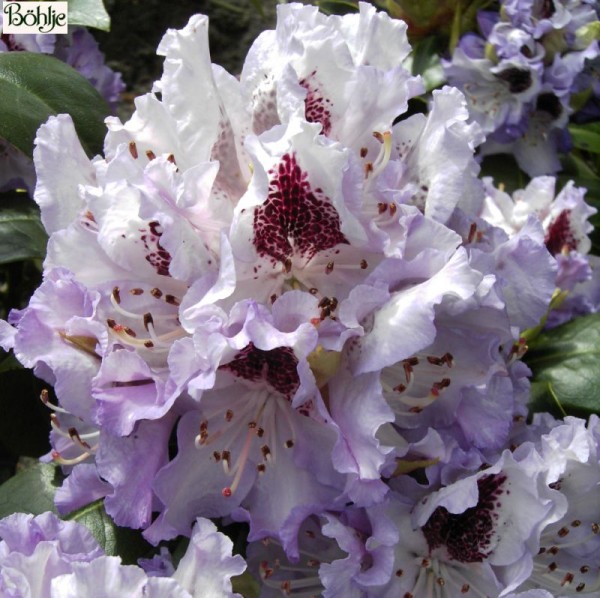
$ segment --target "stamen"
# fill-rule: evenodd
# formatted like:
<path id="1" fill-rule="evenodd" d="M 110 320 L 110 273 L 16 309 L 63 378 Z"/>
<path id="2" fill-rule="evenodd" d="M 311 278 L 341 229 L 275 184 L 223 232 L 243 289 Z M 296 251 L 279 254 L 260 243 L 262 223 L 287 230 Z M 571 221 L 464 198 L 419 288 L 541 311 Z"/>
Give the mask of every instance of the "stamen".
<path id="1" fill-rule="evenodd" d="M 373 165 L 374 168 L 372 174 L 372 178 L 376 178 L 386 167 L 391 157 L 392 143 L 392 135 L 390 131 L 387 131 L 382 134 L 378 132 L 374 132 L 374 136 L 382 143 L 382 147 Z"/>
<path id="2" fill-rule="evenodd" d="M 133 140 L 129 144 L 129 151 L 131 155 L 134 159 L 137 159 L 138 157 L 138 152 L 136 144 Z"/>

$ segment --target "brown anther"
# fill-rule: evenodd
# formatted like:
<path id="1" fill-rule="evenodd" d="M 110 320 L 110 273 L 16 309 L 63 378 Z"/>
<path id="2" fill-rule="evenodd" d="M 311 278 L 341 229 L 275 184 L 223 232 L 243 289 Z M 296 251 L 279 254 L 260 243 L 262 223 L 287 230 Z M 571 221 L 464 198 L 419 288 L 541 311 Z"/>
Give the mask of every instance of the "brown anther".
<path id="1" fill-rule="evenodd" d="M 419 359 L 416 357 L 412 357 L 404 360 L 402 361 L 405 363 L 410 365 L 411 366 L 415 366 L 419 364 Z"/>
<path id="2" fill-rule="evenodd" d="M 376 138 L 379 142 L 383 143 L 384 141 L 384 135 L 381 133 L 377 131 L 374 131 L 373 133 L 373 137 Z"/>
<path id="3" fill-rule="evenodd" d="M 559 548 L 556 546 L 552 546 L 552 547 L 548 549 L 548 553 L 555 556 L 559 552 Z"/>
<path id="4" fill-rule="evenodd" d="M 173 164 L 176 164 L 176 162 L 175 158 L 173 154 L 169 154 L 167 158 L 167 160 Z"/>
<path id="5" fill-rule="evenodd" d="M 226 450 L 223 450 L 221 454 L 221 456 L 222 460 L 226 462 L 228 465 L 230 462 L 230 458 L 231 456 L 230 451 Z"/>
<path id="6" fill-rule="evenodd" d="M 290 272 L 292 269 L 292 261 L 289 257 L 285 259 L 284 266 L 284 270 L 286 274 Z"/>
<path id="7" fill-rule="evenodd" d="M 205 432 L 208 430 L 208 421 L 206 420 L 204 420 L 200 422 L 200 426 L 199 427 L 200 433 Z"/>
<path id="8" fill-rule="evenodd" d="M 374 170 L 373 163 L 371 162 L 366 162 L 364 168 L 365 173 L 365 177 L 369 177 L 367 176 Z"/>
<path id="9" fill-rule="evenodd" d="M 444 364 L 445 363 L 442 358 L 441 358 L 434 356 L 427 356 L 427 358 L 426 358 L 428 362 L 429 363 L 433 365 L 440 366 Z"/>
<path id="10" fill-rule="evenodd" d="M 316 295 L 318 293 L 318 289 L 314 287 L 313 287 L 309 289 L 309 293 L 313 295 Z"/>
<path id="11" fill-rule="evenodd" d="M 151 288 L 150 294 L 155 298 L 161 298 L 163 294 L 161 290 L 157 288 L 153 288 L 152 290 Z"/>
<path id="12" fill-rule="evenodd" d="M 113 319 L 109 318 L 108 320 L 107 318 L 107 325 L 110 327 L 108 328 L 115 329 L 117 326 L 116 321 Z"/>
<path id="13" fill-rule="evenodd" d="M 325 272 L 327 275 L 331 273 L 333 271 L 334 267 L 334 263 L 335 262 L 331 261 L 327 263 Z"/>
<path id="14" fill-rule="evenodd" d="M 449 378 L 443 378 L 442 380 L 435 384 L 439 385 L 438 386 L 440 390 L 445 388 L 449 387 L 451 383 L 451 379 Z"/>
<path id="15" fill-rule="evenodd" d="M 574 578 L 574 574 L 570 572 L 566 572 L 560 584 L 562 586 L 568 585 L 569 584 L 573 582 Z"/>
<path id="16" fill-rule="evenodd" d="M 364 147 L 363 146 L 360 150 L 360 156 L 361 158 L 365 158 L 368 153 L 368 148 Z"/>
<path id="17" fill-rule="evenodd" d="M 287 448 L 291 448 L 295 445 L 294 444 L 293 440 L 289 439 L 290 440 L 285 441 L 284 446 Z"/>
<path id="18" fill-rule="evenodd" d="M 330 310 L 333 311 L 337 308 L 338 304 L 338 301 L 336 297 L 332 297 L 331 300 L 329 307 Z"/>
<path id="19" fill-rule="evenodd" d="M 553 562 L 548 565 L 548 570 L 549 572 L 553 572 L 557 569 L 558 565 L 555 563 L 557 562 Z"/>
<path id="20" fill-rule="evenodd" d="M 247 423 L 249 424 L 247 425 L 249 430 L 253 430 L 257 428 L 257 424 L 255 421 L 251 421 Z"/>
<path id="21" fill-rule="evenodd" d="M 404 573 L 403 569 L 397 569 L 395 573 L 396 577 L 402 577 Z"/>
<path id="22" fill-rule="evenodd" d="M 90 445 L 86 442 L 82 440 L 76 428 L 72 427 L 68 429 L 68 433 L 71 439 L 87 449 L 90 449 Z"/>
<path id="23" fill-rule="evenodd" d="M 453 365 L 453 357 L 451 353 L 448 352 L 444 354 L 441 359 L 445 362 L 448 367 L 452 367 Z"/>
<path id="24" fill-rule="evenodd" d="M 260 475 L 266 471 L 266 466 L 263 464 L 258 464 L 256 467 L 257 470 Z"/>
<path id="25" fill-rule="evenodd" d="M 588 573 L 590 568 L 589 567 L 588 565 L 584 565 L 579 568 L 581 569 L 579 569 L 582 574 L 586 574 Z"/>
<path id="26" fill-rule="evenodd" d="M 461 593 L 466 594 L 464 593 L 468 593 L 470 589 L 470 585 L 468 584 L 463 584 L 463 585 L 461 588 Z"/>
<path id="27" fill-rule="evenodd" d="M 49 400 L 49 393 L 47 389 L 42 389 L 40 393 L 40 397 L 41 401 L 45 404 L 47 404 Z"/>
<path id="28" fill-rule="evenodd" d="M 579 520 L 573 520 L 570 525 L 573 527 L 579 527 L 581 525 L 581 521 Z"/>
<path id="29" fill-rule="evenodd" d="M 264 459 L 267 460 L 271 454 L 270 448 L 266 445 L 263 445 L 261 448 L 261 453 Z"/>
<path id="30" fill-rule="evenodd" d="M 147 348 L 152 348 L 154 347 L 154 343 L 151 341 L 149 340 L 144 342 L 144 346 Z"/>
<path id="31" fill-rule="evenodd" d="M 426 558 L 422 559 L 421 564 L 422 567 L 427 568 L 430 566 L 430 562 L 429 559 L 424 559 Z"/>
<path id="32" fill-rule="evenodd" d="M 263 437 L 265 432 L 263 428 L 259 427 L 258 429 L 257 427 L 256 433 L 258 438 L 262 438 Z"/>
<path id="33" fill-rule="evenodd" d="M 329 308 L 325 308 L 321 310 L 320 315 L 320 319 L 323 320 L 330 316 L 331 312 L 331 311 Z"/>
<path id="34" fill-rule="evenodd" d="M 591 527 L 592 533 L 597 534 L 600 532 L 600 525 L 597 523 L 593 523 Z"/>
<path id="35" fill-rule="evenodd" d="M 213 453 L 213 457 L 217 463 L 221 460 L 221 455 L 218 451 L 214 451 Z"/>
<path id="36" fill-rule="evenodd" d="M 410 413 L 418 414 L 422 412 L 423 410 L 423 408 L 416 406 L 412 407 L 409 410 Z"/>
<path id="37" fill-rule="evenodd" d="M 129 151 L 131 155 L 134 159 L 137 159 L 138 157 L 138 152 L 136 144 L 133 140 L 129 144 Z"/>
<path id="38" fill-rule="evenodd" d="M 475 237 L 477 230 L 477 226 L 475 222 L 472 222 L 470 226 L 467 238 L 467 243 L 472 243 Z"/>
<path id="39" fill-rule="evenodd" d="M 392 389 L 396 392 L 397 392 L 401 393 L 405 391 L 407 387 L 403 384 L 399 384 Z"/>
<path id="40" fill-rule="evenodd" d="M 360 262 L 360 268 L 364 270 L 368 268 L 368 262 L 364 259 L 363 258 Z"/>
<path id="41" fill-rule="evenodd" d="M 146 155 L 150 161 L 154 160 L 156 157 L 156 156 L 152 150 L 147 150 L 146 153 Z"/>
<path id="42" fill-rule="evenodd" d="M 582 592 L 585 588 L 585 584 L 583 581 L 576 586 L 576 592 Z"/>
<path id="43" fill-rule="evenodd" d="M 122 326 L 122 331 L 129 336 L 134 338 L 138 336 L 137 335 L 134 330 L 129 327 L 125 326 L 123 328 Z M 117 330 L 117 328 L 114 329 Z"/>
<path id="44" fill-rule="evenodd" d="M 142 295 L 144 292 L 144 290 L 140 288 L 134 288 L 129 290 L 130 294 L 137 296 Z"/>
<path id="45" fill-rule="evenodd" d="M 146 330 L 149 330 L 149 326 L 151 325 L 153 326 L 154 324 L 152 315 L 148 312 L 143 315 L 143 324 Z"/>
<path id="46" fill-rule="evenodd" d="M 60 422 L 56 414 L 55 413 L 51 413 L 50 415 L 50 419 L 52 423 L 53 423 L 55 427 L 59 428 L 61 427 Z"/>
<path id="47" fill-rule="evenodd" d="M 225 414 L 225 419 L 228 423 L 229 422 L 233 419 L 234 415 L 234 412 L 230 409 L 228 409 Z"/>
<path id="48" fill-rule="evenodd" d="M 436 583 L 441 587 L 444 587 L 446 582 L 445 583 L 445 579 L 441 577 L 439 577 L 436 579 Z"/>
<path id="49" fill-rule="evenodd" d="M 557 533 L 558 536 L 562 538 L 568 535 L 569 533 L 569 529 L 566 527 L 562 527 Z"/>
<path id="50" fill-rule="evenodd" d="M 377 206 L 379 215 L 380 214 L 383 214 L 387 209 L 388 208 L 388 204 L 384 202 L 378 202 Z"/>
<path id="51" fill-rule="evenodd" d="M 120 291 L 119 287 L 115 286 L 112 291 L 112 295 L 116 303 L 119 304 L 121 303 L 120 292 Z"/>
<path id="52" fill-rule="evenodd" d="M 318 308 L 322 308 L 326 307 L 330 305 L 331 301 L 328 297 L 323 297 L 319 302 L 318 304 Z"/>
<path id="53" fill-rule="evenodd" d="M 270 298 L 270 301 L 272 305 L 276 300 L 277 298 L 277 295 L 276 294 L 272 294 Z"/>
<path id="54" fill-rule="evenodd" d="M 409 382 L 412 376 L 413 368 L 409 363 L 404 362 L 403 364 L 403 368 L 407 382 Z"/>
<path id="55" fill-rule="evenodd" d="M 321 561 L 320 561 L 316 559 L 309 559 L 305 562 L 308 567 L 315 568 L 319 567 L 321 565 Z"/>
<path id="56" fill-rule="evenodd" d="M 291 582 L 288 580 L 281 582 L 280 588 L 283 593 L 288 597 L 291 593 Z"/>
<path id="57" fill-rule="evenodd" d="M 395 214 L 397 210 L 397 205 L 394 203 L 390 203 L 389 206 L 390 215 L 393 217 Z"/>
<path id="58" fill-rule="evenodd" d="M 166 295 L 165 296 L 165 302 L 171 305 L 178 306 L 180 305 L 180 301 L 175 296 L 168 294 Z"/>

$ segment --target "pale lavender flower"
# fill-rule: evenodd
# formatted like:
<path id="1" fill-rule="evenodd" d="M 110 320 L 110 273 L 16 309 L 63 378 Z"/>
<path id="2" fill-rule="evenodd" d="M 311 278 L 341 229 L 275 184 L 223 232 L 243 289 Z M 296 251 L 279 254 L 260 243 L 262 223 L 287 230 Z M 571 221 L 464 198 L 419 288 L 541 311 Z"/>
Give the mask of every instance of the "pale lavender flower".
<path id="1" fill-rule="evenodd" d="M 470 33 L 461 39 L 450 60 L 442 62 L 449 81 L 463 91 L 467 97 L 472 118 L 481 124 L 489 139 L 480 147 L 482 155 L 505 153 L 514 155 L 520 167 L 531 176 L 554 173 L 561 168 L 557 153 L 569 150 L 570 140 L 566 127 L 572 109 L 569 104 L 572 94 L 581 92 L 589 83 L 583 73 L 598 58 L 598 44 L 586 30 L 597 25 L 597 15 L 592 6 L 584 2 L 565 0 L 542 2 L 530 0 L 502 0 L 499 14 L 485 12 L 478 18 L 483 38 Z"/>

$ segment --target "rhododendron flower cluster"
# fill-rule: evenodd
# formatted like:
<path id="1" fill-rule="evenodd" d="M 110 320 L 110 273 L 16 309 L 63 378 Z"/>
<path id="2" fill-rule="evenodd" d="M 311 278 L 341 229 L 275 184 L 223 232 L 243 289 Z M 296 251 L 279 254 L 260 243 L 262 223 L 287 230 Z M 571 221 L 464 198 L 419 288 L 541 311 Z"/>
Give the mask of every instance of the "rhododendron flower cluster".
<path id="1" fill-rule="evenodd" d="M 600 26 L 597 3 L 584 0 L 501 0 L 499 12 L 482 10 L 477 14 L 481 36 L 470 32 L 462 38 L 449 61 L 444 61 L 444 70 L 449 82 L 465 92 L 471 114 L 488 136 L 481 149 L 483 154 L 509 153 L 515 156 L 520 168 L 532 176 L 556 173 L 560 168 L 557 153 L 570 150 L 570 138 L 566 126 L 577 96 L 593 95 L 584 111 L 597 111 L 599 47 L 597 39 Z"/>
<path id="2" fill-rule="evenodd" d="M 152 544 L 189 534 L 198 518 L 219 518 L 248 524 L 248 560 L 266 596 L 540 596 L 598 592 L 598 419 L 557 422 L 548 417 L 526 424 L 530 371 L 521 359 L 526 348 L 520 335 L 546 317 L 557 285 L 569 290 L 588 276 L 588 218 L 592 212 L 580 191 L 569 185 L 556 199 L 551 179 L 536 179 L 521 194 L 533 198 L 526 208 L 479 176 L 474 150 L 485 139 L 480 124 L 470 121 L 465 96 L 450 86 L 434 92 L 428 114 L 408 114 L 408 101 L 423 91 L 422 82 L 403 66 L 410 52 L 405 25 L 363 3 L 358 14 L 326 17 L 311 6 L 280 5 L 276 30 L 261 33 L 249 52 L 239 79 L 210 63 L 206 16 L 194 16 L 182 30 L 168 30 L 157 51 L 165 57 L 164 73 L 151 92 L 138 98 L 130 121 L 108 118 L 104 156 L 87 159 L 68 115 L 53 116 L 38 132 L 34 157 L 38 180 L 35 194 L 49 238 L 43 281 L 27 306 L 0 323 L 0 343 L 55 388 L 51 459 L 69 474 L 55 499 L 62 515 L 100 498 L 116 524 L 139 529 Z M 94 561 L 58 578 L 67 587 L 90 582 Z"/>

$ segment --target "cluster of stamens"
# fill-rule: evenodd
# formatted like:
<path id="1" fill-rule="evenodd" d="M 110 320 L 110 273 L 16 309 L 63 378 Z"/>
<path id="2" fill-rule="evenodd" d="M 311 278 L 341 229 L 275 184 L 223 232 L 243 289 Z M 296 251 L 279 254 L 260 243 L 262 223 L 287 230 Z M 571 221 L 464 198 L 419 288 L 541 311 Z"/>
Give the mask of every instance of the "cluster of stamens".
<path id="1" fill-rule="evenodd" d="M 185 333 L 180 325 L 177 312 L 165 314 L 154 314 L 150 312 L 138 313 L 124 309 L 121 304 L 121 291 L 119 287 L 114 287 L 110 297 L 111 304 L 118 314 L 137 324 L 141 323 L 149 336 L 144 338 L 138 338 L 138 333 L 130 326 L 119 323 L 113 318 L 107 319 L 107 324 L 113 334 L 126 344 L 136 348 L 156 349 L 168 350 L 174 340 L 183 337 Z M 180 300 L 173 295 L 164 293 L 161 289 L 154 287 L 148 293 L 156 300 L 175 307 L 179 306 Z M 156 333 L 156 322 L 165 322 L 174 324 L 176 327 L 168 332 L 160 334 Z M 144 289 L 136 287 L 129 290 L 130 296 L 140 296 L 145 293 Z"/>
<path id="2" fill-rule="evenodd" d="M 541 539 L 542 545 L 534 562 L 534 570 L 531 580 L 543 587 L 561 594 L 565 593 L 588 594 L 600 592 L 600 569 L 587 564 L 584 558 L 571 554 L 561 559 L 561 556 L 566 550 L 582 546 L 596 538 L 600 532 L 600 524 L 596 522 L 585 522 L 579 519 L 574 519 L 569 523 L 561 527 L 554 534 L 544 533 Z"/>
<path id="3" fill-rule="evenodd" d="M 98 431 L 82 434 L 74 427 L 70 427 L 65 431 L 61 425 L 58 414 L 62 414 L 66 416 L 73 416 L 70 412 L 49 402 L 49 392 L 45 389 L 41 391 L 40 398 L 43 404 L 47 407 L 52 410 L 50 417 L 51 426 L 54 432 L 61 436 L 70 440 L 73 446 L 82 451 L 78 456 L 70 459 L 62 456 L 57 450 L 53 450 L 51 454 L 54 461 L 61 465 L 69 466 L 78 464 L 84 461 L 95 453 L 99 444 L 91 444 L 87 441 L 93 441 L 98 439 L 100 432 Z"/>
<path id="4" fill-rule="evenodd" d="M 427 406 L 436 400 L 444 390 L 450 386 L 451 380 L 447 372 L 439 378 L 438 368 L 445 368 L 449 369 L 453 367 L 453 356 L 448 352 L 441 356 L 427 355 L 422 357 L 414 356 L 401 361 L 399 365 L 404 373 L 403 380 L 394 386 L 383 383 L 383 387 L 390 397 L 396 398 L 409 407 L 409 413 L 419 413 Z M 420 379 L 432 377 L 437 378 L 429 386 L 429 391 L 426 397 L 412 396 L 409 391 L 415 387 L 416 367 L 420 367 L 418 371 Z M 434 366 L 432 370 L 429 366 Z"/>
<path id="5" fill-rule="evenodd" d="M 315 598 L 321 595 L 323 588 L 318 573 L 321 562 L 315 546 L 314 552 L 305 548 L 300 550 L 300 559 L 298 563 L 283 562 L 278 558 L 261 561 L 259 565 L 259 574 L 264 586 L 279 591 L 285 596 L 292 596 L 296 598 Z M 317 537 L 312 530 L 305 530 L 304 534 L 309 540 L 313 540 Z M 269 539 L 263 539 L 262 543 L 266 546 L 276 541 Z"/>

